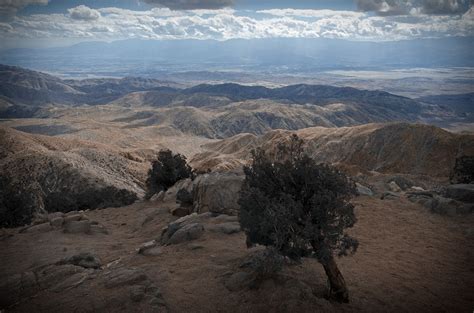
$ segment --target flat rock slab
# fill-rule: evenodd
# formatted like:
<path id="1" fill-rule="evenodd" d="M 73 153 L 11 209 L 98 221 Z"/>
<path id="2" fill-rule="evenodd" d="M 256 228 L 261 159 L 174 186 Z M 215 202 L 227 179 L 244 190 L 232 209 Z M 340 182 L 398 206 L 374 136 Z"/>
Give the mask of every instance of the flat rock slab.
<path id="1" fill-rule="evenodd" d="M 57 263 L 58 264 L 70 264 L 83 267 L 84 268 L 92 268 L 97 269 L 101 267 L 101 262 L 98 256 L 95 255 L 90 253 L 79 253 L 81 254 L 74 255 L 70 257 L 65 258 Z"/>
<path id="2" fill-rule="evenodd" d="M 147 280 L 147 275 L 141 269 L 133 268 L 120 268 L 111 272 L 107 275 L 107 279 L 105 283 L 105 288 L 112 288 L 130 285 L 135 285 L 139 283 L 143 282 Z"/>

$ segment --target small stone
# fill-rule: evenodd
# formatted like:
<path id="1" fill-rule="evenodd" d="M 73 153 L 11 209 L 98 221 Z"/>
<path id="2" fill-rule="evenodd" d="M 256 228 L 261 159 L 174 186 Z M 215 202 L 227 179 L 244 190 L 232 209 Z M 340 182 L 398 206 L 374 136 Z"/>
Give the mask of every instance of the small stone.
<path id="1" fill-rule="evenodd" d="M 357 192 L 361 195 L 372 196 L 374 195 L 374 192 L 369 188 L 358 183 L 356 183 Z"/>
<path id="2" fill-rule="evenodd" d="M 389 190 L 393 192 L 400 192 L 402 191 L 400 187 L 398 186 L 396 182 L 392 181 L 388 183 Z"/>

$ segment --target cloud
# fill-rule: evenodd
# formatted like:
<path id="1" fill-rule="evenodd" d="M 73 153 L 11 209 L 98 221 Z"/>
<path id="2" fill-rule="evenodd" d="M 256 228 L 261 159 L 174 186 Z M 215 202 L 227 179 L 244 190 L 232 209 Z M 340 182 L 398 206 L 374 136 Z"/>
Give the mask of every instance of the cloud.
<path id="1" fill-rule="evenodd" d="M 295 38 L 330 38 L 367 41 L 386 41 L 421 38 L 434 38 L 456 36 L 474 36 L 474 14 L 472 9 L 462 15 L 429 15 L 425 14 L 409 15 L 382 16 L 361 12 L 322 10 L 269 10 L 254 12 L 236 11 L 232 9 L 185 11 L 174 11 L 167 8 L 154 8 L 143 12 L 117 8 L 103 8 L 95 10 L 86 8 L 98 12 L 91 15 L 101 17 L 93 20 L 80 18 L 72 14 L 35 14 L 27 16 L 19 15 L 12 21 L 0 26 L 0 38 L 10 39 L 15 38 L 37 39 L 46 38 L 50 39 L 101 40 L 107 41 L 136 38 L 143 39 L 211 39 L 218 40 L 290 37 Z"/>
<path id="2" fill-rule="evenodd" d="M 406 15 L 410 14 L 414 15 L 419 14 L 428 14 L 445 15 L 462 14 L 469 10 L 473 2 L 472 0 L 356 0 L 357 7 L 360 11 L 369 12 L 374 12 L 379 15 L 385 16 L 396 15 Z"/>
<path id="3" fill-rule="evenodd" d="M 95 20 L 99 19 L 101 16 L 100 12 L 94 9 L 92 9 L 84 5 L 79 5 L 79 6 L 69 9 L 68 10 L 70 17 L 77 20 L 89 20 L 87 21 Z"/>
<path id="4" fill-rule="evenodd" d="M 0 20 L 9 20 L 14 16 L 15 16 L 18 11 L 29 5 L 47 5 L 49 1 L 50 0 L 0 0 Z"/>
<path id="5" fill-rule="evenodd" d="M 232 6 L 233 4 L 233 0 L 143 0 L 148 4 L 162 7 L 166 7 L 172 10 L 197 10 L 201 9 L 208 10 L 220 9 Z"/>

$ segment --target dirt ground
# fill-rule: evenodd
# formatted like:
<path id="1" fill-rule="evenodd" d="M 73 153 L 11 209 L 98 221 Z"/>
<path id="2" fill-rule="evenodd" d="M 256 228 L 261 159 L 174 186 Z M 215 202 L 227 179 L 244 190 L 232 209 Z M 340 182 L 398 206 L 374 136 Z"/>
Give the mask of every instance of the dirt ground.
<path id="1" fill-rule="evenodd" d="M 362 195 L 355 200 L 358 222 L 351 232 L 361 243 L 356 255 L 337 260 L 349 288 L 351 300 L 349 304 L 339 304 L 325 300 L 326 280 L 322 267 L 314 260 L 306 259 L 300 264 L 288 266 L 274 279 L 265 281 L 256 288 L 246 288 L 231 292 L 224 286 L 229 273 L 236 272 L 243 259 L 252 251 L 245 246 L 245 236 L 242 232 L 230 235 L 206 231 L 200 239 L 180 244 L 161 247 L 161 253 L 155 256 L 138 255 L 136 249 L 145 242 L 159 238 L 163 227 L 176 218 L 170 215 L 164 204 L 144 202 L 121 208 L 112 208 L 87 212 L 88 217 L 105 226 L 110 233 L 91 235 L 65 234 L 58 230 L 41 233 L 18 233 L 18 229 L 4 230 L 0 240 L 0 280 L 59 260 L 79 252 L 97 253 L 104 265 L 112 263 L 140 269 L 160 288 L 168 312 L 471 312 L 474 308 L 474 267 L 473 262 L 474 216 L 449 217 L 432 214 L 427 209 L 406 200 L 383 200 Z M 60 292 L 43 291 L 8 308 L 4 312 L 149 312 L 145 304 L 125 303 L 123 291 L 114 294 L 91 279 L 80 286 Z M 96 301 L 107 298 L 101 304 Z"/>

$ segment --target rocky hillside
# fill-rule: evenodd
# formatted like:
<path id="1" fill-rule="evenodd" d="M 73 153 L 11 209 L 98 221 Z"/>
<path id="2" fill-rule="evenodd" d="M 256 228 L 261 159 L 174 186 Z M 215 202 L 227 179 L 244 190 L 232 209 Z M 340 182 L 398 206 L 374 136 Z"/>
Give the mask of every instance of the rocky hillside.
<path id="1" fill-rule="evenodd" d="M 223 138 L 245 132 L 259 134 L 272 129 L 288 129 L 292 130 L 315 126 L 335 127 L 359 125 L 374 122 L 406 121 L 411 122 L 428 120 L 435 122 L 440 117 L 453 116 L 454 120 L 462 119 L 451 110 L 437 105 L 391 94 L 383 91 L 361 90 L 355 88 L 299 84 L 276 88 L 269 88 L 261 86 L 248 86 L 236 84 L 198 85 L 187 89 L 173 82 L 142 78 L 63 80 L 53 76 L 16 67 L 0 65 L 0 117 L 16 118 L 35 117 L 48 117 L 52 114 L 47 109 L 84 105 L 109 105 L 148 111 L 147 115 L 129 115 L 131 122 L 135 119 L 138 126 L 155 125 L 179 109 L 180 116 L 174 127 L 180 130 L 187 121 L 195 119 L 195 114 L 210 116 L 200 126 L 197 134 L 211 138 Z M 202 128 L 210 129 L 203 132 Z"/>
<path id="2" fill-rule="evenodd" d="M 306 149 L 309 155 L 321 162 L 338 163 L 349 165 L 354 165 L 366 170 L 390 173 L 405 173 L 447 177 L 454 166 L 456 157 L 463 155 L 474 155 L 474 136 L 454 134 L 432 126 L 417 124 L 393 123 L 395 124 L 371 124 L 353 127 L 331 128 L 316 127 L 303 129 L 294 132 L 281 130 L 271 131 L 261 136 L 257 136 L 250 134 L 242 134 L 203 146 L 208 151 L 195 155 L 191 160 L 193 166 L 200 169 L 226 170 L 238 167 L 248 162 L 251 150 L 260 147 L 273 153 L 279 143 L 288 139 L 291 133 L 295 133 L 305 141 Z"/>
<path id="3" fill-rule="evenodd" d="M 144 194 L 142 187 L 145 179 L 148 163 L 130 153 L 124 153 L 105 145 L 77 140 L 68 140 L 46 136 L 27 134 L 7 128 L 0 128 L 0 144 L 2 148 L 0 154 L 0 214 L 1 226 L 21 225 L 29 221 L 33 215 L 58 211 L 66 212 L 72 210 L 125 205 L 133 202 Z"/>

